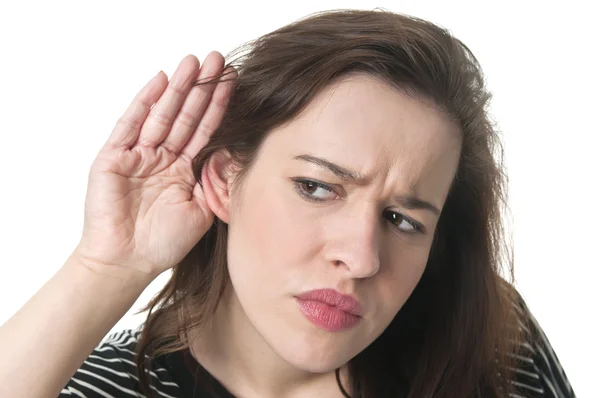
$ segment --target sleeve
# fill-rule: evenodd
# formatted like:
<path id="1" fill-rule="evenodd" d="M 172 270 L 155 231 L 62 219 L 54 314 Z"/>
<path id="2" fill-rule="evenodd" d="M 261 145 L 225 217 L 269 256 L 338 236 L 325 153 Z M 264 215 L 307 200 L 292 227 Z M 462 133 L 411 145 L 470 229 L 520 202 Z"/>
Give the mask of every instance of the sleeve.
<path id="1" fill-rule="evenodd" d="M 137 377 L 130 372 L 134 365 L 133 358 L 136 353 L 114 342 L 127 338 L 128 332 L 124 331 L 109 337 L 107 341 L 100 344 L 89 356 L 68 382 L 59 395 L 59 398 L 70 397 L 92 398 L 133 397 L 144 397 L 137 389 Z"/>
<path id="2" fill-rule="evenodd" d="M 529 377 L 522 376 L 522 383 L 518 383 L 523 387 L 527 387 L 527 382 L 523 382 L 525 378 L 529 380 L 529 385 L 533 385 L 535 379 L 537 397 L 548 398 L 575 398 L 576 396 L 562 367 L 559 360 L 546 335 L 520 295 L 518 295 L 519 307 L 517 309 L 525 323 L 521 325 L 527 337 L 527 343 L 522 344 L 526 348 L 529 354 L 527 359 L 529 363 L 527 365 L 529 372 L 521 371 Z"/>
<path id="3" fill-rule="evenodd" d="M 527 311 L 530 320 L 529 324 L 531 325 L 534 354 L 534 362 L 538 369 L 542 385 L 545 391 L 544 398 L 575 398 L 575 394 L 561 365 L 547 337 L 537 321 L 531 312 Z"/>

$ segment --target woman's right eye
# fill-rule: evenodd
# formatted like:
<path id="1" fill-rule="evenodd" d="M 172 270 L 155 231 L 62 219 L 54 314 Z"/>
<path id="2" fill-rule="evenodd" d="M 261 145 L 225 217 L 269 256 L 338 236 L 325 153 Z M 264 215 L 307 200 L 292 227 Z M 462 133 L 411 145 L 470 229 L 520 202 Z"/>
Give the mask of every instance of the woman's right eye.
<path id="1" fill-rule="evenodd" d="M 311 180 L 299 179 L 295 181 L 295 187 L 299 194 L 309 200 L 314 201 L 324 201 L 330 199 L 335 199 L 337 195 L 331 187 L 323 183 Z"/>

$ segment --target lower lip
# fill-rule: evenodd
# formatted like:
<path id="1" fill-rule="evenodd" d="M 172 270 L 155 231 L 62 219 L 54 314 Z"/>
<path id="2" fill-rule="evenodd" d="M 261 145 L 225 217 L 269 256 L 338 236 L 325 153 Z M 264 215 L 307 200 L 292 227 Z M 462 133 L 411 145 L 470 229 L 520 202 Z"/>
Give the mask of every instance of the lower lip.
<path id="1" fill-rule="evenodd" d="M 361 317 L 358 316 L 321 302 L 305 300 L 295 298 L 299 305 L 300 309 L 304 316 L 316 326 L 330 332 L 336 332 L 349 329 L 357 325 L 360 321 Z"/>

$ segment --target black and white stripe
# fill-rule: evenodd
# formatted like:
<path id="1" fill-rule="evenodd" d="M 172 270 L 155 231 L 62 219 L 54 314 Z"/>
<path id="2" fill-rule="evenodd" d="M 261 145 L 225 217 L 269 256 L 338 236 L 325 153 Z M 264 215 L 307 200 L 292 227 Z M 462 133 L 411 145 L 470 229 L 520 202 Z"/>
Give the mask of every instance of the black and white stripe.
<path id="1" fill-rule="evenodd" d="M 524 341 L 520 342 L 521 354 L 517 357 L 519 364 L 516 370 L 516 378 L 513 382 L 519 393 L 511 394 L 511 398 L 574 398 L 575 394 L 561 365 L 548 339 L 536 319 L 531 313 L 520 295 L 518 304 L 513 306 L 522 319 L 528 320 L 527 325 L 520 322 L 519 327 L 524 335 Z"/>
<path id="2" fill-rule="evenodd" d="M 111 335 L 98 346 L 85 361 L 62 391 L 59 397 L 84 397 L 88 398 L 97 397 L 109 398 L 118 397 L 135 397 L 144 398 L 140 391 L 138 378 L 136 374 L 135 354 L 134 350 L 141 333 L 141 327 L 135 330 L 126 330 Z M 149 372 L 152 379 L 151 387 L 160 397 L 169 398 L 181 398 L 181 392 L 177 384 L 172 381 L 169 372 L 164 367 L 154 366 Z"/>

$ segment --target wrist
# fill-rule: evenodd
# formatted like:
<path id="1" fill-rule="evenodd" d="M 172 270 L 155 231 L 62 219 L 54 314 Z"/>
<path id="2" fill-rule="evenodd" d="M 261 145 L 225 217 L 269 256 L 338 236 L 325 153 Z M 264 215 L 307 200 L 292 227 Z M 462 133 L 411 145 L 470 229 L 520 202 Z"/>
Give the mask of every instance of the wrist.
<path id="1" fill-rule="evenodd" d="M 142 291 L 155 279 L 157 275 L 132 268 L 119 265 L 100 263 L 83 255 L 75 250 L 65 263 L 65 268 L 71 268 L 79 273 L 86 278 L 94 278 L 102 280 L 106 283 L 110 282 L 115 283 L 124 287 L 128 287 Z"/>

